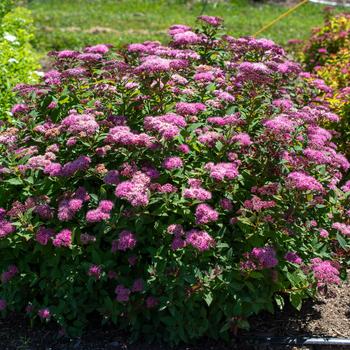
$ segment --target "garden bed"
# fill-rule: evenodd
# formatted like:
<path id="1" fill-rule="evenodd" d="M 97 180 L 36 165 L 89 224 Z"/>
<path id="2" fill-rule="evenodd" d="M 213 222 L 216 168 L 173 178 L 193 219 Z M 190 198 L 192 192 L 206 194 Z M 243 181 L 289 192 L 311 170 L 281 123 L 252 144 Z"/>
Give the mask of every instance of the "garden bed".
<path id="1" fill-rule="evenodd" d="M 296 311 L 291 307 L 286 307 L 284 311 L 278 311 L 274 314 L 263 313 L 251 320 L 251 330 L 247 332 L 241 332 L 242 336 L 252 337 L 257 336 L 279 336 L 300 337 L 305 336 L 350 338 L 350 291 L 349 284 L 345 283 L 342 287 L 332 286 L 326 295 L 318 297 L 316 302 L 309 301 L 304 304 L 300 313 Z M 59 329 L 48 325 L 39 327 L 30 328 L 27 320 L 19 315 L 14 315 L 4 320 L 0 320 L 0 348 L 4 350 L 20 349 L 25 350 L 53 349 L 96 350 L 104 349 L 109 350 L 162 350 L 167 347 L 158 344 L 148 345 L 141 341 L 132 344 L 128 343 L 128 335 L 115 331 L 112 326 L 103 328 L 92 324 L 81 339 L 71 339 L 59 335 Z M 173 350 L 198 350 L 204 348 L 210 350 L 226 350 L 230 349 L 249 350 L 254 348 L 236 341 L 229 345 L 211 340 L 203 339 L 192 346 L 184 345 L 178 346 Z M 96 325 L 99 325 L 99 321 L 95 321 Z M 285 349 L 285 345 L 279 348 Z M 294 346 L 293 350 L 299 349 Z"/>

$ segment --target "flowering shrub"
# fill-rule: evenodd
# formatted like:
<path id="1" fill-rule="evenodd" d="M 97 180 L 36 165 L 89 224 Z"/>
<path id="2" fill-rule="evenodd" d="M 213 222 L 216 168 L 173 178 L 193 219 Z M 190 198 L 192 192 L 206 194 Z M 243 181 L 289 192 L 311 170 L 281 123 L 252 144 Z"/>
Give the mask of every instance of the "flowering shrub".
<path id="1" fill-rule="evenodd" d="M 347 48 L 349 51 L 350 43 L 350 14 L 345 13 L 334 16 L 327 16 L 324 26 L 320 28 L 315 28 L 311 37 L 307 42 L 303 50 L 303 59 L 309 71 L 316 67 L 325 65 L 328 61 L 330 56 L 338 54 L 342 49 Z"/>
<path id="2" fill-rule="evenodd" d="M 320 28 L 315 29 L 311 38 L 304 43 L 292 42 L 294 52 L 304 64 L 313 74 L 315 79 L 321 79 L 331 88 L 320 89 L 322 98 L 330 107 L 334 111 L 342 118 L 338 124 L 333 126 L 338 132 L 337 142 L 341 151 L 349 155 L 349 141 L 350 131 L 349 127 L 350 107 L 350 14 L 343 13 L 336 16 L 327 15 L 324 26 Z"/>
<path id="3" fill-rule="evenodd" d="M 32 19 L 29 11 L 23 8 L 19 7 L 12 9 L 12 1 L 1 1 L 0 8 L 0 120 L 9 115 L 9 110 L 14 101 L 14 95 L 12 90 L 18 82 L 34 83 L 38 78 L 34 71 L 38 66 L 37 62 L 37 58 L 32 49 L 30 42 L 33 38 L 33 33 L 34 29 L 32 25 Z"/>
<path id="4" fill-rule="evenodd" d="M 0 307 L 3 311 L 24 310 L 30 318 L 56 322 L 73 335 L 80 332 L 92 314 L 100 314 L 103 322 L 113 321 L 119 328 L 130 330 L 135 337 L 145 334 L 151 339 L 157 337 L 172 343 L 190 340 L 201 336 L 224 337 L 239 327 L 247 327 L 248 317 L 264 309 L 272 311 L 275 302 L 282 308 L 285 295 L 297 309 L 303 300 L 333 282 L 339 284 L 350 233 L 348 196 L 350 183 L 342 184 L 342 171 L 349 169 L 349 163 L 332 142 L 332 131 L 320 127 L 318 123 L 339 118 L 324 107 L 311 103 L 317 91 L 305 78 L 298 64 L 288 61 L 283 50 L 270 40 L 219 36 L 221 18 L 201 16 L 201 30 L 177 24 L 170 28 L 171 41 L 168 47 L 152 41 L 132 44 L 118 52 L 107 45 L 88 46 L 83 52 L 69 51 L 52 52 L 54 66 L 37 85 L 20 84 L 15 88 L 24 100 L 11 109 L 16 118 L 2 124 L 0 131 L 1 186 L 0 191 L 0 238 L 2 282 L 0 288 Z"/>

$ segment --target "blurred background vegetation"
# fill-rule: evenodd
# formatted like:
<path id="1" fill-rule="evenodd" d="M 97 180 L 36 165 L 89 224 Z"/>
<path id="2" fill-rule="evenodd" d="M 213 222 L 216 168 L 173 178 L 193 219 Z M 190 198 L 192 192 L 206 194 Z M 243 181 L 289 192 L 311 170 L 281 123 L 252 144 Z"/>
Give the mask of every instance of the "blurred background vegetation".
<path id="1" fill-rule="evenodd" d="M 33 14 L 37 30 L 34 44 L 35 48 L 41 52 L 79 47 L 99 43 L 109 43 L 117 45 L 147 40 L 167 41 L 167 29 L 171 24 L 180 23 L 190 25 L 194 24 L 196 17 L 201 14 L 213 15 L 223 17 L 228 31 L 232 35 L 237 36 L 252 35 L 264 25 L 277 17 L 298 1 L 293 0 L 276 2 L 242 0 L 142 0 L 26 0 L 26 4 Z M 323 14 L 325 6 L 308 3 L 260 35 L 274 40 L 282 45 L 292 38 L 304 39 L 309 36 L 311 28 L 321 25 L 323 21 Z"/>

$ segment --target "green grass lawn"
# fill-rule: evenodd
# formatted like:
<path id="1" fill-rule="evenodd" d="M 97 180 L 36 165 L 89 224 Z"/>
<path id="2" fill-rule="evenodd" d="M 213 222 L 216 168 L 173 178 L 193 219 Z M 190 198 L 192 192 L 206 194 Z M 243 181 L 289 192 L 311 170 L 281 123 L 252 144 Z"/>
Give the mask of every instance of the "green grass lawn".
<path id="1" fill-rule="evenodd" d="M 77 48 L 91 44 L 100 43 L 109 43 L 117 45 L 147 40 L 159 40 L 163 42 L 167 40 L 166 30 L 172 24 L 179 23 L 193 25 L 196 17 L 202 13 L 203 7 L 201 1 L 171 0 L 35 0 L 30 0 L 28 7 L 32 10 L 37 26 L 37 37 L 36 48 L 42 52 L 67 48 Z M 268 4 L 260 4 L 242 0 L 233 0 L 229 1 L 219 1 L 205 5 L 204 14 L 223 17 L 229 33 L 235 36 L 251 35 L 263 26 L 287 10 L 284 6 Z M 295 12 L 260 35 L 272 39 L 281 44 L 292 38 L 305 38 L 309 36 L 311 28 L 321 25 L 323 18 L 323 12 L 324 6 L 309 3 L 304 5 Z"/>

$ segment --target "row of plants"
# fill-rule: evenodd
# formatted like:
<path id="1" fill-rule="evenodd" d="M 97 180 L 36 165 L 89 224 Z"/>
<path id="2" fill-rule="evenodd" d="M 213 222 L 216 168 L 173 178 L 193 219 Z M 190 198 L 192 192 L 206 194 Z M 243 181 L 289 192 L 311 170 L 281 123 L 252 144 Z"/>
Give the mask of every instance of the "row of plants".
<path id="1" fill-rule="evenodd" d="M 31 45 L 34 32 L 33 21 L 30 12 L 26 9 L 22 7 L 15 7 L 15 3 L 11 0 L 1 0 L 0 9 L 0 120 L 11 117 L 9 111 L 15 100 L 15 96 L 12 90 L 19 83 L 33 83 L 37 81 L 38 77 L 35 71 L 38 67 L 38 57 L 34 52 Z"/>
<path id="2" fill-rule="evenodd" d="M 13 118 L 0 124 L 0 241 L 1 259 L 0 312 L 23 311 L 33 320 L 56 321 L 69 335 L 80 334 L 91 315 L 99 314 L 102 322 L 114 322 L 118 328 L 129 330 L 134 338 L 145 335 L 151 340 L 156 337 L 171 343 L 187 342 L 203 335 L 227 339 L 231 332 L 248 326 L 248 317 L 263 310 L 273 311 L 276 305 L 282 308 L 287 298 L 299 310 L 304 298 L 309 298 L 344 278 L 350 231 L 349 183 L 342 179 L 350 164 L 332 141 L 335 131 L 324 127 L 336 124 L 340 118 L 317 98 L 329 89 L 323 81 L 313 78 L 296 63 L 289 60 L 283 49 L 268 39 L 236 38 L 223 34 L 222 19 L 201 15 L 196 28 L 176 24 L 169 29 L 171 40 L 167 46 L 153 41 L 131 44 L 121 51 L 104 44 L 87 47 L 81 51 L 64 50 L 50 53 L 53 67 L 37 85 L 19 84 L 15 90 L 23 101 L 12 108 Z"/>

